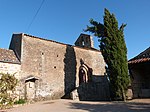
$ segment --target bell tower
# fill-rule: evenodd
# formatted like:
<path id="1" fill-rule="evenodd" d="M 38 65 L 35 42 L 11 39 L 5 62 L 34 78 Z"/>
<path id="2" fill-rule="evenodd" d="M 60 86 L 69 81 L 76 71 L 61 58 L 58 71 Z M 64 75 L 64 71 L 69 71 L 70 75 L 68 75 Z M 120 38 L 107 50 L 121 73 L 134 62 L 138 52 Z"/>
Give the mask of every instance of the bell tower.
<path id="1" fill-rule="evenodd" d="M 93 45 L 94 43 L 92 39 L 92 36 L 85 34 L 80 34 L 80 35 L 76 41 L 75 44 L 75 46 L 77 46 L 89 48 L 93 48 L 95 46 Z"/>

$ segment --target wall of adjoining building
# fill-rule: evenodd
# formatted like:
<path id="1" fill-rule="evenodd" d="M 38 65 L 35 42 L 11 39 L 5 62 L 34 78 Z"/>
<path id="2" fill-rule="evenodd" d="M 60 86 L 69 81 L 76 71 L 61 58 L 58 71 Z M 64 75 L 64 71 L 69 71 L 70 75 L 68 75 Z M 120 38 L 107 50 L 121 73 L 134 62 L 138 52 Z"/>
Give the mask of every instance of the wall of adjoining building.
<path id="1" fill-rule="evenodd" d="M 133 98 L 139 98 L 150 97 L 150 78 L 149 73 L 150 75 L 149 67 L 150 63 L 148 62 L 144 63 L 140 63 L 132 65 L 129 66 L 131 77 L 131 82 L 133 94 Z"/>
<path id="2" fill-rule="evenodd" d="M 11 75 L 13 75 L 18 79 L 18 83 L 16 87 L 16 91 L 12 94 L 14 94 L 13 97 L 17 99 L 21 98 L 20 97 L 19 95 L 21 95 L 22 91 L 22 89 L 20 87 L 19 80 L 21 79 L 20 72 L 21 65 L 19 64 L 4 62 L 0 62 L 0 73 L 4 73 L 7 74 L 7 73 Z"/>
<path id="3" fill-rule="evenodd" d="M 20 73 L 19 75 L 20 71 L 20 67 L 21 65 L 20 64 L 8 63 L 4 62 L 0 62 L 0 72 L 3 73 L 7 74 L 8 72 L 8 74 L 13 75 L 18 79 L 20 79 Z"/>

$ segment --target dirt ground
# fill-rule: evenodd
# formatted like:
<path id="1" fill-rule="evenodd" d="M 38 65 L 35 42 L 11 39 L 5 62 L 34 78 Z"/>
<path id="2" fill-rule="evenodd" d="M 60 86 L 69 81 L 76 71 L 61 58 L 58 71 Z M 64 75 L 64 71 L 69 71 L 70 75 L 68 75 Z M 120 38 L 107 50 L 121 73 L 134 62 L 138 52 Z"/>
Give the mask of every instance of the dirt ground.
<path id="1" fill-rule="evenodd" d="M 131 101 L 125 102 L 127 103 L 121 102 L 95 102 L 79 101 L 67 100 L 61 99 L 59 100 L 55 100 L 39 102 L 32 104 L 25 105 L 5 110 L 0 110 L 0 112 L 150 112 L 150 99 L 136 99 Z"/>

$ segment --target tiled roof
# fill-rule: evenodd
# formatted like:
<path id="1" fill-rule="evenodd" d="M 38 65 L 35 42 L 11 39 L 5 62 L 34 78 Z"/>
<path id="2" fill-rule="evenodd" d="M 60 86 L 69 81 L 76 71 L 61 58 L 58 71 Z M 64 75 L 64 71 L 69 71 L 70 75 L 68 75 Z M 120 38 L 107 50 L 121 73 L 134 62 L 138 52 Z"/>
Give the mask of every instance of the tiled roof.
<path id="1" fill-rule="evenodd" d="M 137 63 L 150 61 L 150 58 L 142 58 L 140 59 L 131 60 L 127 63 L 132 64 Z"/>
<path id="2" fill-rule="evenodd" d="M 138 63 L 150 61 L 150 47 L 148 48 L 144 51 L 140 53 L 140 54 L 133 58 L 128 61 L 129 64 L 133 64 Z"/>
<path id="3" fill-rule="evenodd" d="M 18 63 L 19 65 L 20 62 L 16 56 L 13 50 L 3 49 L 0 48 L 0 62 L 4 62 L 13 63 Z"/>

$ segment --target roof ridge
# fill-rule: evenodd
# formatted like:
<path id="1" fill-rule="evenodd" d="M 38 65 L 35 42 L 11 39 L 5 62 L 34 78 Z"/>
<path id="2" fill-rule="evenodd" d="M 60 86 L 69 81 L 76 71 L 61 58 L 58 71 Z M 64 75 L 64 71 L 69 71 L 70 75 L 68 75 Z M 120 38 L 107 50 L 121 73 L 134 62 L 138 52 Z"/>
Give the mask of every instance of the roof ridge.
<path id="1" fill-rule="evenodd" d="M 150 49 L 150 47 L 147 48 L 142 52 L 138 55 L 136 56 L 139 56 L 143 54 L 145 52 Z"/>
<path id="2" fill-rule="evenodd" d="M 5 50 L 14 51 L 12 49 L 4 48 L 0 48 L 0 49 Z"/>
<path id="3" fill-rule="evenodd" d="M 44 38 L 45 37 L 40 37 L 27 34 L 23 33 L 22 32 L 23 35 L 31 37 L 36 38 L 47 41 L 49 41 L 61 44 L 65 45 L 69 45 L 71 44 L 66 44 L 61 42 L 56 41 Z M 72 46 L 73 45 L 71 45 L 71 46 Z"/>
<path id="4" fill-rule="evenodd" d="M 149 46 L 148 48 L 147 48 L 143 51 L 134 57 L 129 60 L 130 61 L 135 60 L 133 59 L 145 58 L 147 58 L 142 56 L 148 53 L 143 53 L 149 50 L 150 48 Z M 149 52 L 149 54 L 150 54 L 150 53 Z"/>
<path id="5" fill-rule="evenodd" d="M 89 50 L 99 51 L 99 52 L 101 51 L 95 48 L 91 48 L 81 47 L 73 45 L 67 44 L 61 42 L 53 41 L 55 40 L 46 39 L 42 37 L 35 36 L 23 33 L 20 33 L 23 35 L 35 38 L 43 40 L 52 42 L 64 45 L 72 46 L 73 47 L 77 47 L 82 49 Z M 86 35 L 88 34 L 84 34 L 82 35 Z M 81 32 L 80 36 L 82 34 Z M 90 36 L 89 34 L 88 36 Z"/>

